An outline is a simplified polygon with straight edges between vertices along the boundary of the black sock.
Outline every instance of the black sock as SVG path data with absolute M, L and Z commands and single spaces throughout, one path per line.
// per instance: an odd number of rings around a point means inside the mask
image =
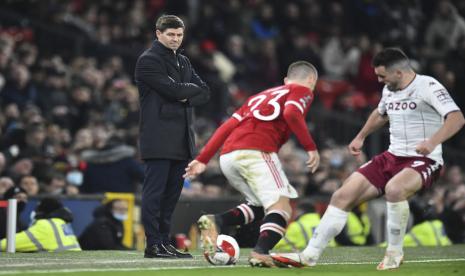
M 279 241 L 283 237 L 285 230 L 287 226 L 287 222 L 289 218 L 289 214 L 283 211 L 273 210 L 264 217 L 262 225 L 260 227 L 260 234 L 256 245 L 254 251 L 261 254 L 269 254 L 269 250 L 271 250 Z
M 215 215 L 216 222 L 220 227 L 225 226 L 245 225 L 253 222 L 262 219 L 264 215 L 264 211 L 263 207 L 254 206 L 247 204 L 242 204 L 225 212 L 221 214 Z

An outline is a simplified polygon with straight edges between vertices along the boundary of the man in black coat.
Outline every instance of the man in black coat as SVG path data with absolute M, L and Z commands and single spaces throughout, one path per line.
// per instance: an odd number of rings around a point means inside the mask
M 193 158 L 195 145 L 192 125 L 193 117 L 193 107 L 205 104 L 209 98 L 209 89 L 196 73 L 187 57 L 180 54 L 179 48 L 182 42 L 184 33 L 184 23 L 179 17 L 172 15 L 163 15 L 156 22 L 156 38 L 151 48 L 142 53 L 137 62 L 135 72 L 135 78 L 139 90 L 140 108 L 140 152 L 146 166 L 142 194 L 142 219 L 146 236 L 146 248 L 144 258 L 193 258 L 190 254 L 180 252 L 170 245 L 169 240 L 171 217 L 182 190 L 184 169 L 187 165 L 189 160 Z

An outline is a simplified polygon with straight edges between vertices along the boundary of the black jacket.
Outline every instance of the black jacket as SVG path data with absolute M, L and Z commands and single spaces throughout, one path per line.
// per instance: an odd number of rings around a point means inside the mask
M 163 159 L 186 160 L 193 158 L 195 149 L 194 134 L 192 123 L 193 119 L 193 106 L 201 105 L 207 102 L 209 98 L 209 88 L 196 73 L 187 57 L 179 53 L 179 49 L 175 54 L 171 49 L 167 48 L 156 39 L 151 48 L 146 50 L 138 59 L 135 71 L 135 79 L 139 90 L 140 110 L 140 150 L 142 159 L 151 159 L 158 158 Z M 187 99 L 186 103 L 181 101 Z
M 113 218 L 109 205 L 104 205 L 95 209 L 94 214 L 93 212 L 94 219 L 91 224 L 89 224 L 79 238 L 79 243 L 83 250 L 125 250 L 129 249 L 122 244 L 124 233 L 123 223 Z
M 135 152 L 135 148 L 122 144 L 118 145 L 108 145 L 101 149 L 84 150 L 81 155 L 82 160 L 87 161 L 87 166 L 84 172 L 84 179 L 83 184 L 80 188 L 80 193 L 98 193 L 113 192 L 132 193 L 136 192 L 136 184 L 142 182 L 144 173 L 142 164 L 134 159 Z

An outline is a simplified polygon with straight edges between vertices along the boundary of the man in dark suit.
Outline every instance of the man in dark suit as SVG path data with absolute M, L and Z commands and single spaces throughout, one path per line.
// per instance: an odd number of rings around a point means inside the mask
M 194 70 L 188 58 L 180 54 L 179 48 L 182 42 L 185 28 L 183 22 L 179 17 L 172 15 L 163 15 L 156 22 L 156 38 L 151 48 L 142 53 L 137 62 L 135 72 L 135 78 L 139 90 L 140 106 L 140 152 L 146 166 L 142 194 L 142 221 L 145 229 L 146 239 L 146 248 L 144 258 L 193 258 L 190 254 L 179 252 L 169 243 L 171 217 L 182 190 L 184 169 L 194 154 L 194 134 L 192 126 L 193 114 L 193 107 L 206 103 L 209 98 L 209 88 L 201 79 Z

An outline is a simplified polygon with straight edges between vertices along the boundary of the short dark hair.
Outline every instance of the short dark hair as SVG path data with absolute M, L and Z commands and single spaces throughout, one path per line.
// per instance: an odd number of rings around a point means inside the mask
M 309 74 L 313 74 L 318 77 L 318 73 L 317 70 L 314 65 L 306 61 L 297 61 L 288 66 L 287 77 L 290 79 L 302 79 L 306 78 Z
M 403 67 L 409 67 L 410 63 L 409 59 L 407 56 L 401 49 L 397 48 L 386 48 L 377 54 L 376 54 L 372 61 L 373 68 L 374 67 L 384 66 L 388 69 L 394 66 L 395 65 L 400 65 Z
M 163 15 L 157 19 L 156 24 L 156 30 L 163 32 L 168 28 L 172 28 L 176 29 L 181 28 L 185 29 L 185 26 L 183 22 L 178 16 L 172 15 Z

